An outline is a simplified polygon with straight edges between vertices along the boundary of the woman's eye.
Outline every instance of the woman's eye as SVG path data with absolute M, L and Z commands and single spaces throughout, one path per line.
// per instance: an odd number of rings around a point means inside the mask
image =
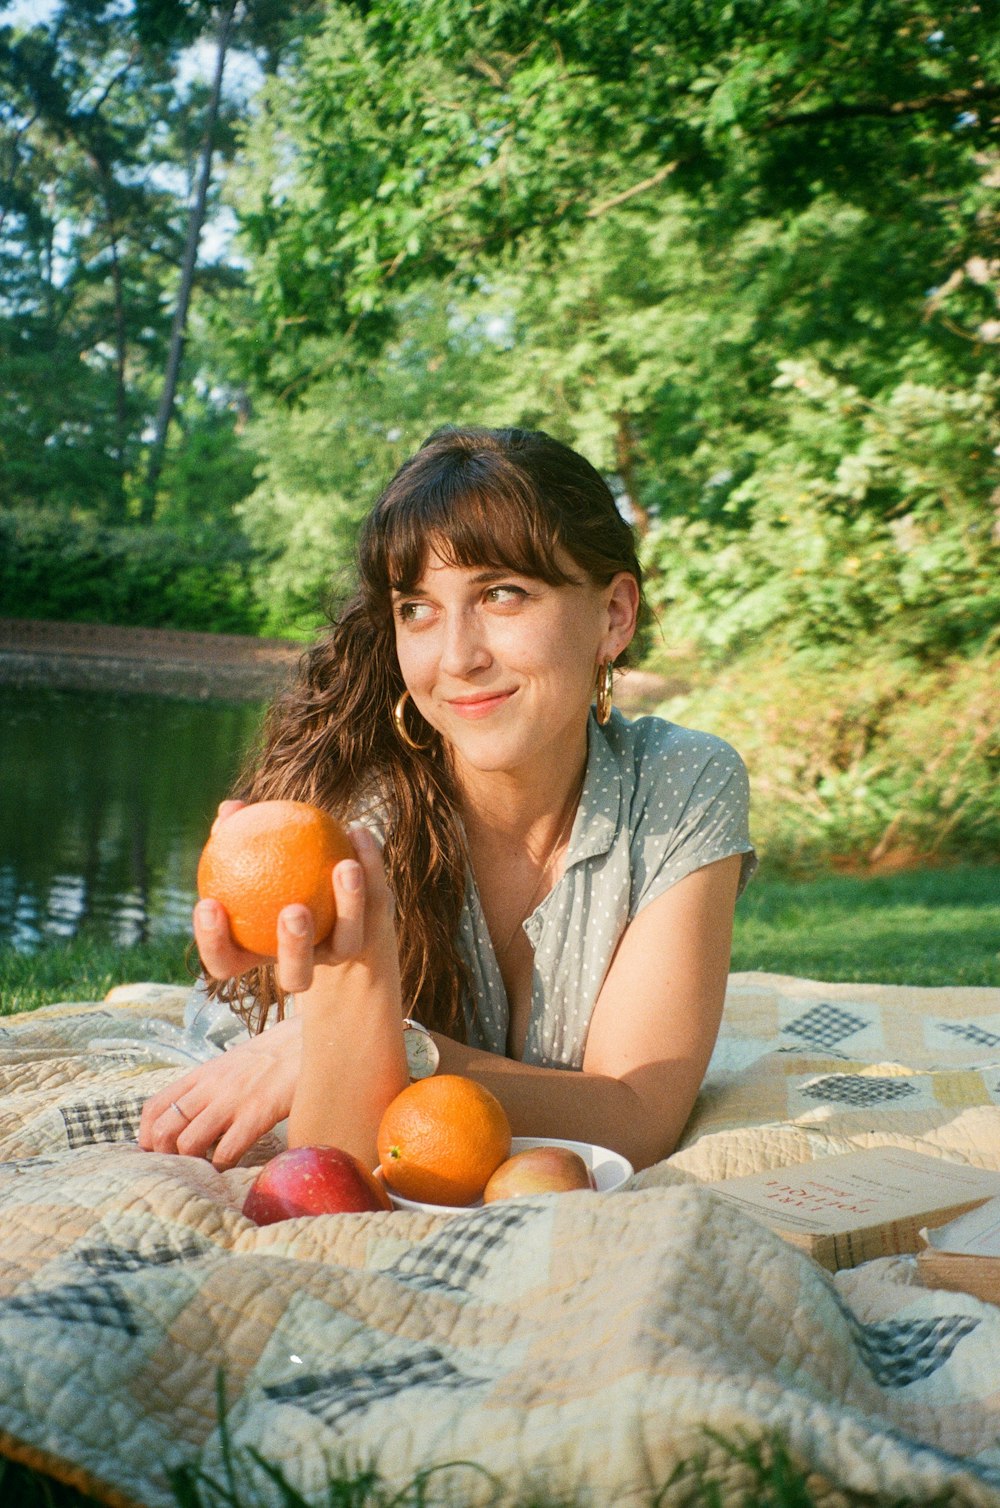
M 527 593 L 522 588 L 509 584 L 501 584 L 489 588 L 485 594 L 487 601 L 499 606 L 514 605 L 521 602 L 527 597 Z
M 402 623 L 416 623 L 426 618 L 430 612 L 430 604 L 419 600 L 397 602 L 396 607 L 396 616 Z

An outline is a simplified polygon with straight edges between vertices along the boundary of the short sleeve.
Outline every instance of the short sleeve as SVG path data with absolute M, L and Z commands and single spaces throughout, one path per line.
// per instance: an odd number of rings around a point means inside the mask
M 749 832 L 749 782 L 745 765 L 734 747 L 712 735 L 663 724 L 670 734 L 651 738 L 641 753 L 631 822 L 632 916 L 687 875 L 715 861 L 738 854 L 743 855 L 738 894 L 742 892 L 758 865 Z

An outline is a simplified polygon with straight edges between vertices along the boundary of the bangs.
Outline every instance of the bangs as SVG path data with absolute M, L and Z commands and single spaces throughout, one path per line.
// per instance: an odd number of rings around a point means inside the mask
M 449 566 L 510 571 L 557 585 L 579 582 L 580 577 L 569 573 L 556 558 L 562 542 L 556 513 L 516 469 L 497 465 L 498 456 L 465 456 L 466 464 L 431 477 L 404 479 L 411 483 L 384 495 L 373 518 L 371 565 L 384 590 L 412 591 L 419 585 L 432 550 Z

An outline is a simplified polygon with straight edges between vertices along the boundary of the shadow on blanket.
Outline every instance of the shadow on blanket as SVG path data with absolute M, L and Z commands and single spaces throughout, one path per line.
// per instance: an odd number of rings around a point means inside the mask
M 186 991 L 151 985 L 115 990 L 107 1002 L 49 1007 L 1 1028 L 0 1452 L 83 1488 L 107 1504 L 174 1505 L 168 1471 L 193 1460 L 220 1469 L 216 1377 L 225 1375 L 230 1439 L 274 1462 L 308 1502 L 323 1502 L 329 1469 L 376 1467 L 386 1483 L 402 1485 L 436 1462 L 477 1461 L 514 1497 L 538 1487 L 596 1505 L 644 1502 L 685 1458 L 715 1450 L 705 1428 L 729 1439 L 780 1433 L 796 1462 L 814 1473 L 815 1502 L 844 1502 L 837 1492 L 1000 1506 L 1000 1310 L 961 1294 L 923 1290 L 908 1258 L 879 1260 L 833 1277 L 697 1185 L 700 1181 L 801 1162 L 819 1155 L 890 1143 L 1000 1170 L 1000 991 L 832 985 L 763 974 L 732 975 L 722 1036 L 680 1150 L 616 1195 L 548 1195 L 453 1217 L 403 1213 L 315 1217 L 257 1230 L 239 1212 L 255 1166 L 277 1148 L 265 1142 L 237 1170 L 219 1175 L 205 1161 L 140 1152 L 134 1138 L 143 1099 L 178 1072 L 162 1046 L 181 1024 Z M 282 1501 L 259 1471 L 257 1502 Z M 477 1500 L 473 1478 L 459 1500 Z M 718 1446 L 720 1471 L 733 1466 Z

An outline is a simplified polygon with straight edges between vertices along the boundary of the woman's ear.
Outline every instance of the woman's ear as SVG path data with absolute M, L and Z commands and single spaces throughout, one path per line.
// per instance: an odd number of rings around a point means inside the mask
M 636 630 L 640 598 L 638 582 L 630 572 L 622 571 L 615 576 L 606 591 L 607 628 L 602 645 L 601 660 L 615 660 L 631 642 Z

